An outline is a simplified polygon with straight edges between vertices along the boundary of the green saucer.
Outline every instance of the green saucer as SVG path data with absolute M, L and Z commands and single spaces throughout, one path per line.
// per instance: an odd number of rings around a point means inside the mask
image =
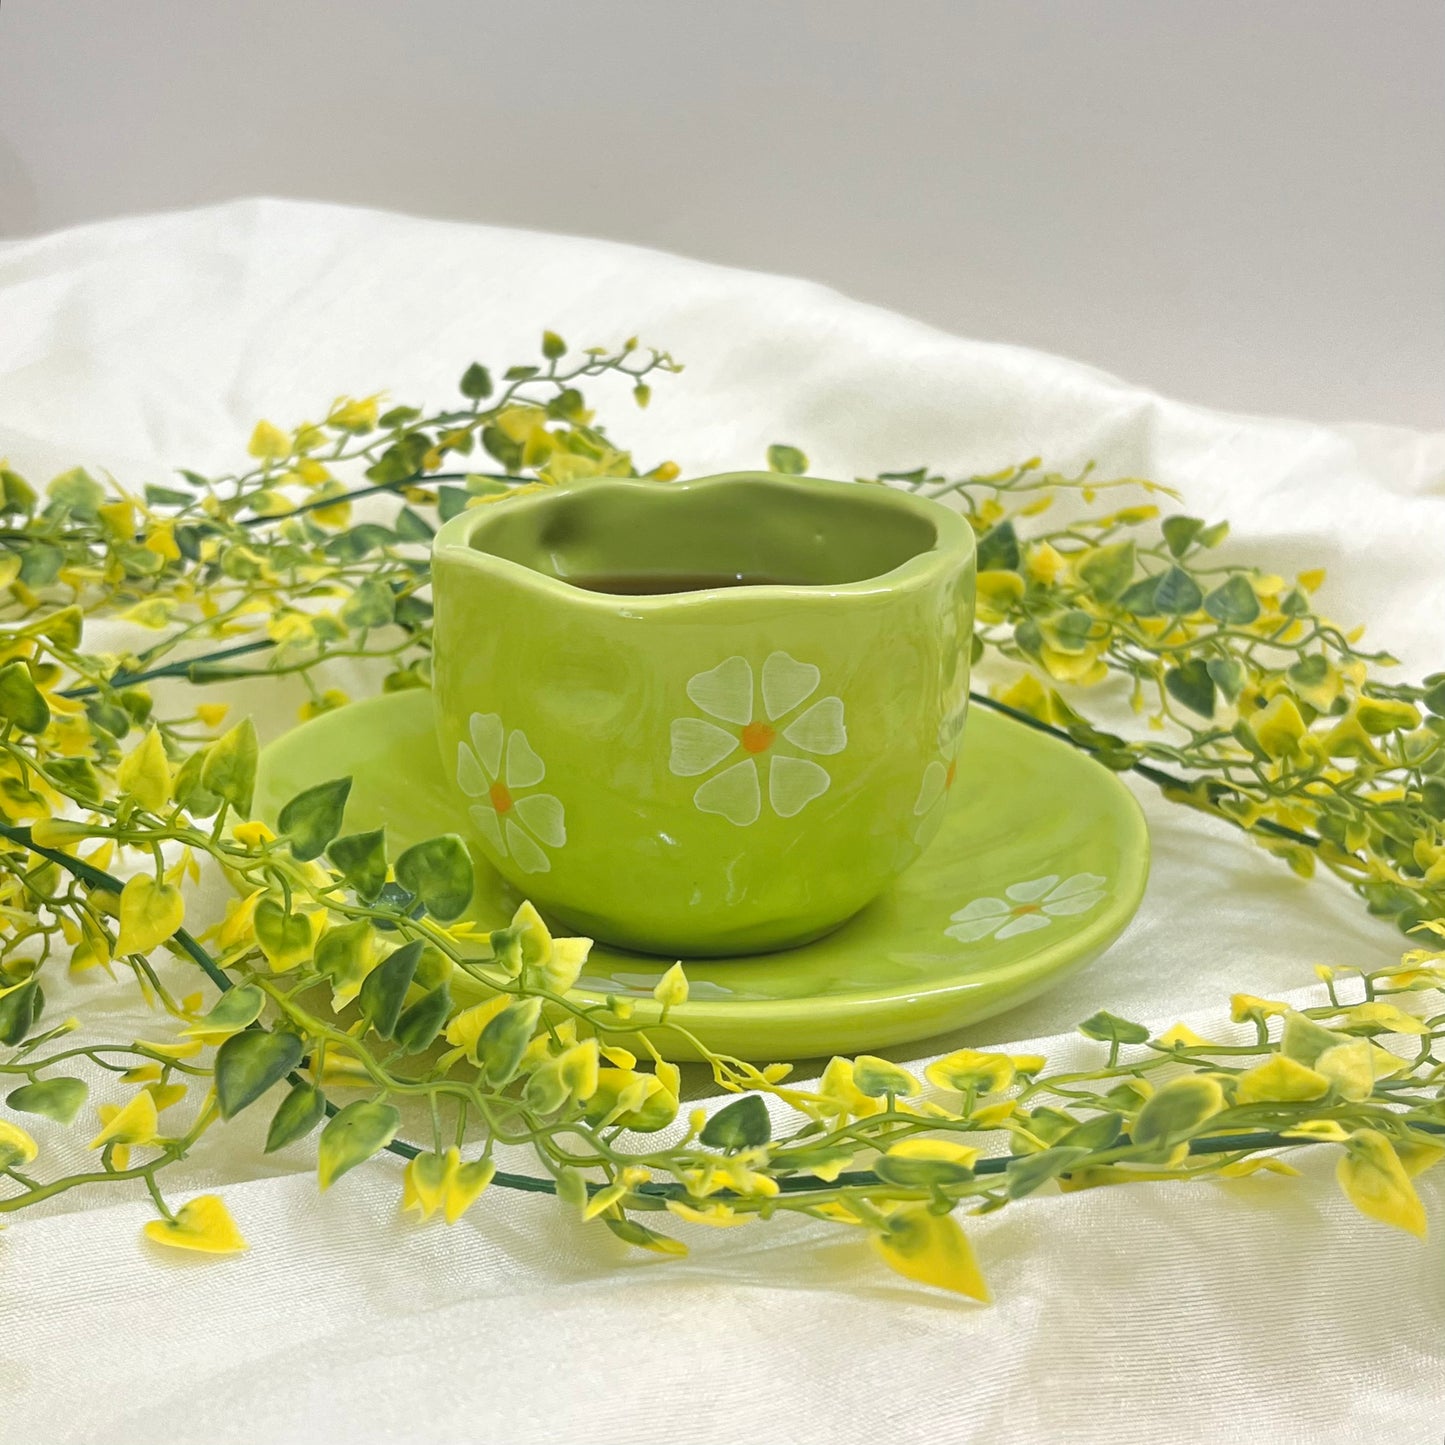
M 746 958 L 683 960 L 690 984 L 690 999 L 670 1015 L 712 1049 L 758 1062 L 880 1049 L 950 1031 L 1023 1002 L 1102 953 L 1127 925 L 1141 901 L 1148 870 L 1148 836 L 1140 808 L 1116 776 L 1068 746 L 977 707 L 969 715 L 955 783 L 935 804 L 948 809 L 941 828 L 922 858 L 886 893 L 830 936 L 796 949 Z M 392 857 L 413 842 L 447 831 L 468 832 L 467 810 L 441 766 L 429 692 L 407 691 L 360 702 L 301 725 L 263 750 L 257 794 L 258 813 L 272 823 L 287 799 L 317 782 L 350 774 L 354 780 L 344 822 L 348 833 L 385 826 Z M 607 994 L 635 997 L 639 1020 L 657 1016 L 650 990 L 672 961 L 597 945 L 592 952 L 578 989 L 600 1001 Z M 471 915 L 486 929 L 507 923 L 521 899 L 485 862 L 478 862 Z

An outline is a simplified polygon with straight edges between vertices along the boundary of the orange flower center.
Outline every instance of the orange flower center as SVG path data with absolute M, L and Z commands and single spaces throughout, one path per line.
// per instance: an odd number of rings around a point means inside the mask
M 951 760 L 948 766 L 945 779 L 945 789 L 951 789 L 955 781 L 957 772 L 957 765 L 956 760 Z
M 1013 916 L 1020 916 L 1028 914 L 1037 914 L 1043 911 L 1041 905 L 1037 903 L 1022 903 L 1015 906 L 1011 911 Z
M 775 740 L 776 730 L 767 723 L 755 721 L 747 724 L 742 730 L 741 739 L 742 745 L 747 752 L 754 754 L 766 751 Z
M 504 783 L 499 780 L 490 785 L 489 796 L 492 805 L 498 814 L 505 814 L 513 807 L 513 798 Z

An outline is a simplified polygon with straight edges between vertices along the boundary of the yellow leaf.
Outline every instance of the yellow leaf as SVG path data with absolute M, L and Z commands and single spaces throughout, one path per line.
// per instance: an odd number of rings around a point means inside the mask
M 464 1163 L 459 1161 L 457 1149 L 447 1151 L 450 1162 L 443 1202 L 443 1212 L 447 1224 L 454 1224 L 486 1189 L 496 1173 L 496 1163 L 489 1157 Z
M 35 1158 L 38 1152 L 38 1146 L 34 1140 L 24 1129 L 6 1120 L 0 1119 L 0 1169 L 8 1169 L 27 1164 Z
M 1280 1001 L 1270 1000 L 1248 994 L 1241 993 L 1231 996 L 1231 1019 L 1235 1022 L 1244 1022 L 1256 1017 L 1267 1017 L 1286 1014 L 1291 1009 L 1288 1004 Z
M 1422 1020 L 1387 1002 L 1374 1001 L 1356 1005 L 1347 1010 L 1342 1021 L 1344 1028 L 1417 1035 L 1423 1035 L 1431 1032 Z
M 1176 1022 L 1172 1027 L 1159 1036 L 1158 1043 L 1171 1048 L 1178 1044 L 1187 1047 L 1196 1047 L 1207 1046 L 1209 1041 L 1204 1039 L 1182 1022 Z
M 153 813 L 159 813 L 170 799 L 171 777 L 159 730 L 153 725 L 141 743 L 124 757 L 117 770 L 117 783 L 122 792 L 135 799 L 140 806 Z
M 748 1223 L 757 1216 L 750 1213 L 739 1214 L 729 1206 L 721 1202 L 711 1203 L 699 1208 L 675 1199 L 666 1200 L 667 1211 L 688 1222 L 718 1228 L 725 1228 Z M 856 1222 L 855 1218 L 850 1215 L 849 1222 Z
M 1291 1102 L 1317 1099 L 1330 1089 L 1330 1079 L 1313 1069 L 1285 1055 L 1275 1055 L 1269 1061 L 1245 1072 L 1237 1080 L 1236 1102 L 1242 1104 L 1261 1102 Z
M 970 1244 L 963 1230 L 951 1216 L 933 1214 L 926 1204 L 905 1205 L 888 1217 L 881 1229 L 872 1235 L 873 1248 L 888 1266 L 909 1279 L 955 1292 L 986 1303 L 991 1301 L 991 1295 L 978 1267 Z
M 102 1104 L 98 1110 L 103 1126 L 100 1132 L 89 1144 L 89 1149 L 98 1149 L 108 1144 L 129 1145 L 147 1144 L 157 1136 L 158 1116 L 156 1102 L 152 1094 L 145 1090 L 140 1090 L 121 1108 Z
M 1423 1239 L 1428 1232 L 1424 1208 L 1402 1164 L 1389 1140 L 1377 1130 L 1361 1129 L 1350 1136 L 1337 1166 L 1337 1178 L 1345 1194 L 1358 1209 L 1369 1217 L 1405 1230 Z
M 1348 1133 L 1338 1121 L 1333 1119 L 1314 1119 L 1302 1121 L 1282 1131 L 1282 1136 L 1288 1138 L 1302 1138 L 1325 1142 L 1343 1142 L 1349 1137 Z
M 275 461 L 286 457 L 291 452 L 291 442 L 286 433 L 268 421 L 263 420 L 258 422 L 252 433 L 247 449 L 250 455 L 262 461 Z
M 218 727 L 225 717 L 229 710 L 229 705 L 222 703 L 201 703 L 196 708 L 197 717 L 206 728 L 213 729 Z
M 653 996 L 666 1010 L 684 1004 L 688 997 L 688 983 L 680 961 L 670 967 L 663 975 L 653 989 Z
M 133 877 L 125 884 L 120 899 L 120 931 L 116 949 L 118 954 L 149 953 L 174 934 L 184 921 L 184 904 L 180 890 L 175 886 L 158 884 L 153 877 L 144 874 Z
M 152 1220 L 144 1225 L 144 1235 L 152 1241 L 168 1247 L 212 1254 L 228 1254 L 247 1250 L 247 1244 L 221 1198 L 214 1195 L 203 1195 L 190 1201 L 178 1210 L 173 1220 Z
M 1395 1144 L 1396 1153 L 1407 1175 L 1412 1179 L 1423 1173 L 1445 1158 L 1445 1144 L 1435 1144 L 1416 1139 L 1408 1139 Z

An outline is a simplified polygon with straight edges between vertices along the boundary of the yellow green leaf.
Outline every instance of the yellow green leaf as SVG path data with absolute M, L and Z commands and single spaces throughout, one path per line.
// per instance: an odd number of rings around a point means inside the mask
M 970 1090 L 982 1093 L 997 1092 L 1008 1087 L 1013 1079 L 1015 1070 L 1014 1061 L 1007 1055 L 961 1048 L 925 1067 L 925 1077 L 937 1088 L 962 1092 Z
M 1404 1062 L 1383 1048 L 1364 1039 L 1357 1039 L 1350 1042 L 1338 1044 L 1322 1052 L 1315 1061 L 1315 1068 L 1332 1083 L 1341 1097 L 1352 1102 L 1363 1101 L 1371 1096 L 1376 1081 L 1394 1076 L 1405 1068 Z
M 1375 1129 L 1360 1129 L 1350 1136 L 1337 1166 L 1337 1178 L 1345 1194 L 1358 1209 L 1369 1217 L 1405 1230 L 1423 1239 L 1428 1231 L 1425 1211 L 1404 1167 L 1389 1140 Z
M 171 777 L 159 729 L 152 725 L 140 744 L 124 757 L 117 770 L 117 783 L 122 792 L 135 800 L 140 806 L 153 813 L 159 813 L 170 799 Z
M 881 1229 L 872 1234 L 873 1247 L 883 1261 L 896 1272 L 914 1281 L 952 1291 L 986 1303 L 990 1302 L 991 1295 L 979 1269 L 966 1234 L 952 1216 L 934 1214 L 925 1203 L 903 1206 L 889 1216 Z
M 454 1148 L 447 1153 L 451 1164 L 448 1173 L 443 1203 L 444 1218 L 448 1224 L 454 1224 L 471 1206 L 490 1183 L 496 1172 L 495 1162 L 489 1157 L 464 1163 L 457 1161 L 458 1151 Z
M 118 954 L 136 953 L 147 954 L 173 935 L 184 921 L 184 904 L 179 887 L 159 883 L 149 875 L 142 874 L 131 878 L 124 886 L 120 899 L 120 930 L 116 948 Z
M 457 1153 L 454 1148 L 446 1154 L 421 1153 L 409 1161 L 403 1175 L 403 1211 L 412 1211 L 422 1220 L 429 1219 L 442 1202 L 451 1155 Z
M 193 1199 L 179 1209 L 173 1220 L 151 1220 L 144 1227 L 145 1237 L 156 1243 L 176 1249 L 215 1254 L 226 1254 L 244 1251 L 248 1246 L 221 1198 L 214 1195 L 204 1195 Z

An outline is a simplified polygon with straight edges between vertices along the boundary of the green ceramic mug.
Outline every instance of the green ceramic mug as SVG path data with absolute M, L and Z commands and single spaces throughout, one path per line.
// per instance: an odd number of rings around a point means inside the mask
M 671 483 L 614 479 L 586 480 L 466 511 L 442 526 L 434 539 L 435 701 L 444 761 L 475 845 L 515 888 L 568 928 L 622 947 L 670 955 L 734 955 L 797 945 L 841 925 L 914 861 L 937 828 L 967 705 L 974 588 L 974 534 L 963 517 L 937 503 L 883 486 L 748 473 Z

